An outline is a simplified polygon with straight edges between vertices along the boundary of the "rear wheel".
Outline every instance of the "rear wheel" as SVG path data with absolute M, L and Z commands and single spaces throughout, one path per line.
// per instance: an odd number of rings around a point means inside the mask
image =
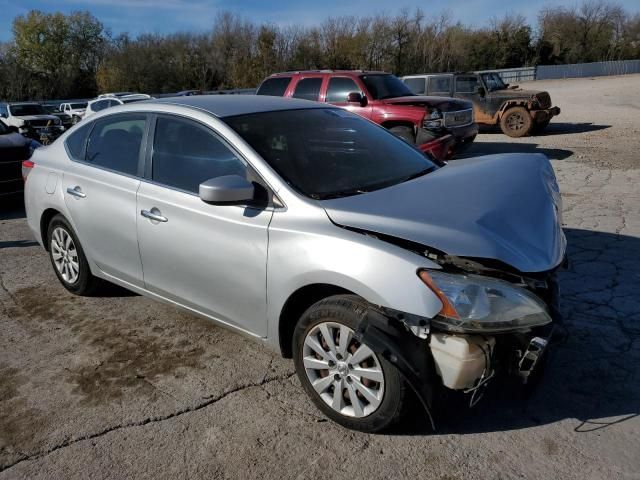
M 51 262 L 57 277 L 64 287 L 71 292 L 78 295 L 91 295 L 100 284 L 100 280 L 92 275 L 88 262 L 81 246 L 73 230 L 65 218 L 61 215 L 55 215 L 49 224 L 47 234 L 49 254 Z
M 375 432 L 391 427 L 401 419 L 406 409 L 408 394 L 407 384 L 395 367 L 355 338 L 354 334 L 367 309 L 367 305 L 358 297 L 351 295 L 340 295 L 330 297 L 315 304 L 304 313 L 295 330 L 293 342 L 296 372 L 305 390 L 317 407 L 332 420 L 348 428 L 366 432 Z
M 81 119 L 77 116 L 75 114 L 72 118 L 71 124 L 74 125 L 76 125 L 80 120 Z
M 518 138 L 528 135 L 531 131 L 533 123 L 530 113 L 523 107 L 516 106 L 508 109 L 502 116 L 500 120 L 500 126 L 503 133 L 511 137 Z
M 404 140 L 408 143 L 413 144 L 415 143 L 415 137 L 413 128 L 406 126 L 396 126 L 391 128 L 388 130 Z

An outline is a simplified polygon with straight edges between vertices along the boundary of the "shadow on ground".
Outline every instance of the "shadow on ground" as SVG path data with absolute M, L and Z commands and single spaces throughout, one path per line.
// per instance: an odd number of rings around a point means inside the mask
M 0 197 L 0 221 L 5 220 L 12 220 L 17 219 L 26 218 L 26 213 L 24 207 L 24 203 L 22 197 L 9 196 L 7 197 Z
M 564 149 L 550 148 L 543 148 L 534 143 L 518 143 L 496 142 L 474 142 L 464 153 L 459 156 L 455 157 L 461 159 L 485 155 L 511 153 L 541 153 L 554 160 L 563 160 L 573 155 L 573 151 Z
M 557 122 L 552 120 L 550 124 L 541 132 L 531 135 L 531 137 L 567 134 L 573 134 L 586 133 L 611 128 L 611 125 L 607 125 L 595 124 L 591 122 L 572 123 L 566 122 Z M 498 126 L 480 126 L 480 133 L 502 135 L 503 134 Z
M 571 419 L 575 425 L 574 431 L 579 433 L 611 428 L 640 415 L 640 315 L 639 302 L 636 297 L 640 282 L 636 267 L 627 260 L 640 258 L 640 238 L 578 229 L 565 229 L 571 266 L 560 274 L 562 297 L 562 309 L 569 338 L 550 349 L 545 374 L 537 388 L 526 397 L 521 390 L 494 385 L 476 407 L 469 409 L 465 406 L 469 398 L 461 395 L 436 413 L 436 434 L 463 434 L 514 430 Z M 425 419 L 418 424 L 414 424 L 398 434 L 421 435 L 434 434 Z
M 594 124 L 589 122 L 581 123 L 554 122 L 553 119 L 550 124 L 541 132 L 534 136 L 544 136 L 564 134 L 571 134 L 586 133 L 611 128 L 611 125 L 606 125 Z

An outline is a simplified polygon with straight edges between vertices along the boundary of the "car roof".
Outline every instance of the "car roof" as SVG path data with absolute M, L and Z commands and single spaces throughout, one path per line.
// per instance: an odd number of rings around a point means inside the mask
M 388 72 L 380 71 L 358 70 L 338 70 L 326 69 L 324 70 L 298 70 L 282 72 L 271 74 L 268 78 L 287 76 L 302 74 L 323 74 L 328 75 L 332 74 L 347 75 L 355 75 L 355 76 L 379 74 L 392 75 Z
M 253 95 L 200 95 L 195 96 L 171 97 L 140 102 L 140 104 L 155 104 L 185 106 L 202 110 L 221 118 L 247 114 L 300 109 L 331 108 L 335 107 L 312 101 L 271 96 Z

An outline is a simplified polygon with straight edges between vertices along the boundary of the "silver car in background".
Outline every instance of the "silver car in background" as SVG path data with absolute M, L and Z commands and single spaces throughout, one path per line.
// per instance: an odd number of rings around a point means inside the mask
M 553 171 L 545 156 L 532 154 L 497 155 L 459 161 L 441 168 L 422 153 L 379 126 L 347 111 L 314 102 L 270 97 L 193 96 L 150 101 L 111 108 L 74 127 L 51 146 L 37 150 L 26 170 L 25 200 L 29 227 L 50 255 L 54 271 L 66 289 L 80 295 L 94 294 L 104 280 L 193 312 L 265 342 L 286 357 L 292 357 L 302 385 L 318 408 L 340 425 L 364 431 L 377 431 L 395 424 L 406 412 L 408 397 L 413 390 L 429 413 L 436 389 L 463 391 L 473 404 L 493 378 L 501 373 L 528 382 L 539 366 L 558 313 L 555 271 L 564 261 L 565 241 L 560 222 L 560 197 Z

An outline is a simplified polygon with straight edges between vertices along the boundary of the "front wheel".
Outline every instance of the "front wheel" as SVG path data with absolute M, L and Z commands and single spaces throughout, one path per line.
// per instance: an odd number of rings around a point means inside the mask
M 413 145 L 415 142 L 415 137 L 413 128 L 406 126 L 396 126 L 390 128 L 389 131 L 393 133 L 400 138 L 404 140 L 408 143 Z
M 510 137 L 517 138 L 528 135 L 531 131 L 533 121 L 529 112 L 526 108 L 517 106 L 508 109 L 502 116 L 500 120 L 500 126 L 503 133 Z
M 73 125 L 77 125 L 75 124 L 79 123 L 80 119 L 79 117 L 74 115 L 72 118 L 71 123 Z
M 408 386 L 396 368 L 353 336 L 367 309 L 367 304 L 355 295 L 337 295 L 318 302 L 308 309 L 299 320 L 293 337 L 294 359 L 297 374 L 303 387 L 316 406 L 327 416 L 344 427 L 365 432 L 374 432 L 386 429 L 397 423 L 405 414 L 408 396 Z

